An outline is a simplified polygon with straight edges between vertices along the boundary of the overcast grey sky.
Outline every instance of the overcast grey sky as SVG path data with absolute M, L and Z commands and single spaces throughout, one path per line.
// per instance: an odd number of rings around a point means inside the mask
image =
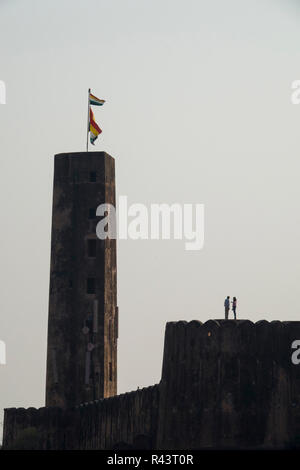
M 7 105 L 0 105 L 1 192 L 0 337 L 7 344 L 7 366 L 0 366 L 0 408 L 15 406 L 42 406 L 44 402 L 53 166 L 54 153 L 85 150 L 87 90 L 90 86 L 95 95 L 107 101 L 104 107 L 95 109 L 95 117 L 103 131 L 94 150 L 104 150 L 116 158 L 117 195 L 128 195 L 128 202 L 205 203 L 205 244 L 203 251 L 185 251 L 183 241 L 118 241 L 118 300 L 120 315 L 119 361 L 119 393 L 156 383 L 160 380 L 165 322 L 172 320 L 221 318 L 223 314 L 223 303 L 225 295 L 238 296 L 238 316 L 252 320 L 295 320 L 299 319 L 300 223 L 299 209 L 300 107 L 290 103 L 291 81 L 300 78 L 300 9 L 296 0 L 131 0 L 9 0 L 0 0 L 0 77 L 7 85 Z

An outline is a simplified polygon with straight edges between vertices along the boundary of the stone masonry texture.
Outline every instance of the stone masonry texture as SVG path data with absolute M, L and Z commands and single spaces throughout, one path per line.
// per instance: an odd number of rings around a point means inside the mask
M 46 406 L 70 407 L 85 402 L 111 396 L 117 394 L 117 331 L 118 327 L 116 263 L 116 240 L 112 239 L 99 240 L 96 235 L 96 225 L 100 219 L 96 214 L 96 209 L 100 204 L 107 203 L 115 207 L 115 169 L 114 158 L 103 152 L 61 154 L 55 155 L 54 174 L 52 225 L 50 283 L 48 334 L 46 393 Z
M 14 448 L 25 429 L 37 428 L 40 448 L 79 449 L 123 449 L 127 448 L 174 449 L 283 449 L 300 448 L 300 365 L 294 365 L 291 360 L 293 340 L 300 339 L 300 322 L 260 321 L 256 323 L 246 320 L 210 320 L 203 324 L 199 321 L 185 322 L 169 322 L 166 326 L 162 376 L 159 384 L 148 388 L 86 404 L 70 409 L 51 408 L 33 409 L 5 409 L 4 438 L 4 448 Z

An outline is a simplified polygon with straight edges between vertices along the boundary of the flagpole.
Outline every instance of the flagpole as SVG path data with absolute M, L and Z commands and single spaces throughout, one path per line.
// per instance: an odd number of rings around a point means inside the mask
M 86 148 L 87 153 L 88 151 L 88 142 L 90 123 L 90 93 L 91 89 L 89 87 L 88 92 L 88 108 L 87 125 L 87 135 Z

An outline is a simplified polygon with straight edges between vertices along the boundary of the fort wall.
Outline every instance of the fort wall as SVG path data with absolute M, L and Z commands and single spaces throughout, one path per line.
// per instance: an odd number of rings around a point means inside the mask
M 74 449 L 83 449 L 144 448 L 154 448 L 157 426 L 158 402 L 158 385 L 81 405 L 72 409 L 65 410 L 61 408 L 51 407 L 37 409 L 33 408 L 13 408 L 5 410 L 3 449 L 16 449 L 32 447 L 37 450 Z
M 300 448 L 300 365 L 292 361 L 294 340 L 300 340 L 300 322 L 261 321 L 254 324 L 247 320 L 211 320 L 203 324 L 197 321 L 187 322 L 171 322 L 166 325 L 162 378 L 159 384 L 145 389 L 96 401 L 70 409 L 51 408 L 31 409 L 5 409 L 4 438 L 4 449 L 17 445 L 24 430 L 35 429 L 38 448 L 49 449 L 119 449 L 123 448 L 144 449 L 279 449 Z
M 292 351 L 291 346 L 294 340 L 300 338 L 300 322 L 259 321 L 255 324 L 246 320 L 212 320 L 202 324 L 196 321 L 167 323 L 166 329 L 162 379 L 160 385 L 159 421 L 157 441 L 157 449 L 242 448 L 283 448 L 296 445 L 300 437 L 300 365 L 294 365 L 291 360 Z

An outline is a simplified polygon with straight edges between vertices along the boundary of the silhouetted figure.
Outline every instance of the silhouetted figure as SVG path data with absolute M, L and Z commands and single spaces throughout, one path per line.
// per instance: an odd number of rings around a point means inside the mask
M 236 311 L 237 301 L 236 297 L 233 297 L 232 306 L 232 310 L 234 314 L 234 318 L 236 321 Z
M 230 296 L 227 296 L 227 297 L 224 302 L 225 312 L 225 318 L 227 321 L 229 312 L 230 306 Z

